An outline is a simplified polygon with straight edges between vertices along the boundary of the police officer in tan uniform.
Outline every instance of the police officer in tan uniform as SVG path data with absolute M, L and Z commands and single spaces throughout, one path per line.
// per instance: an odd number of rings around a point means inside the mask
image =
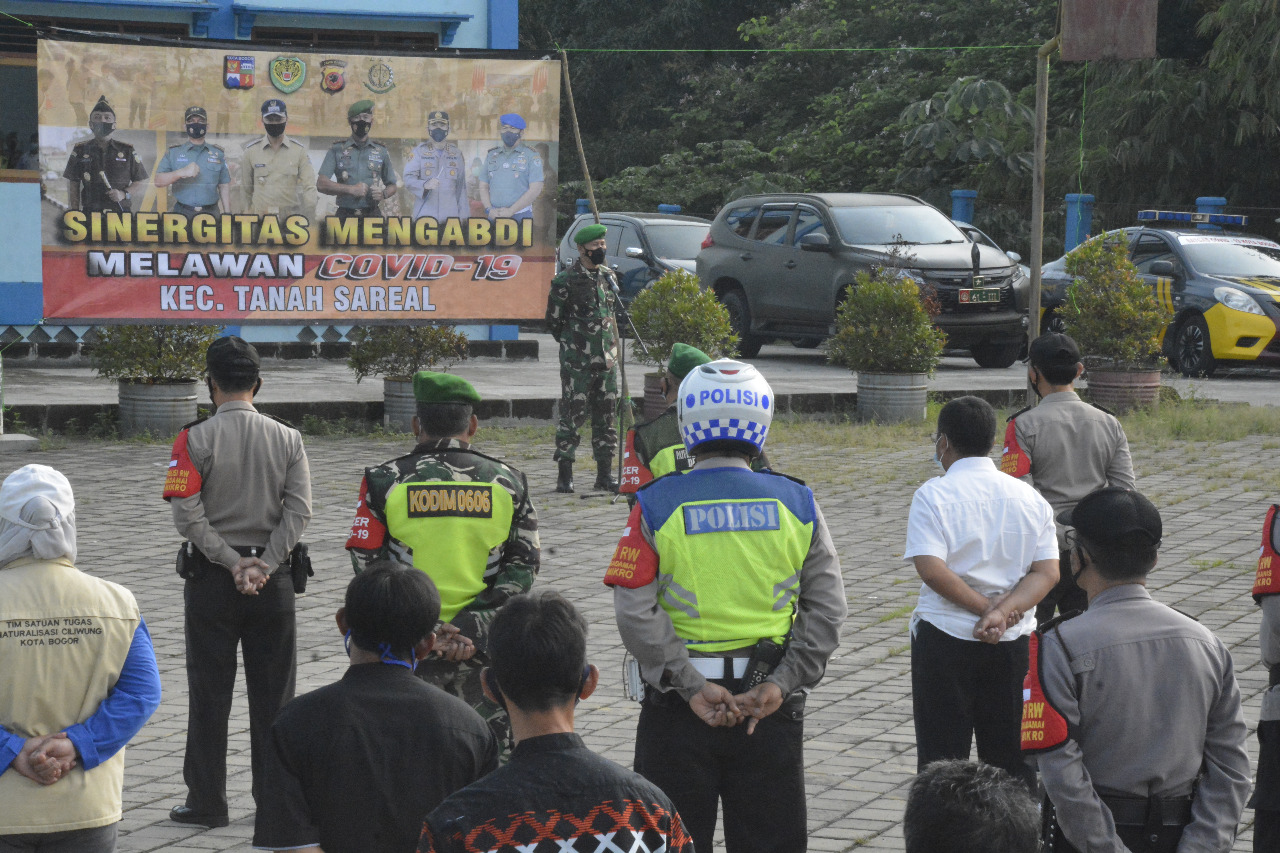
M 184 777 L 189 792 L 185 803 L 170 810 L 172 821 L 213 827 L 227 825 L 226 774 L 227 729 L 237 665 L 237 644 L 243 647 L 249 708 L 254 798 L 259 800 L 263 762 L 271 725 L 279 709 L 293 697 L 296 671 L 294 590 L 285 564 L 311 517 L 311 492 L 308 462 L 299 431 L 254 409 L 253 398 L 260 386 L 258 353 L 250 344 L 231 335 L 214 342 L 207 351 L 208 384 L 216 414 L 182 429 L 175 442 L 163 496 L 171 502 L 175 526 L 186 541 L 184 608 L 189 711 Z
M 1024 754 L 1034 755 L 1046 796 L 1046 852 L 1103 851 L 1154 853 L 1230 851 L 1251 782 L 1246 729 L 1231 653 L 1213 633 L 1192 619 L 1154 600 L 1146 588 L 1147 575 L 1155 566 L 1163 529 L 1159 513 L 1147 498 L 1129 488 L 1107 487 L 1087 495 L 1059 519 L 1075 529 L 1069 534 L 1071 570 L 1089 599 L 1089 610 L 1034 634 L 1024 692 L 1022 739 Z
M 1046 333 L 1031 343 L 1028 355 L 1028 378 L 1041 402 L 1016 413 L 1008 420 L 1001 466 L 1002 470 L 1031 484 L 1052 506 L 1055 514 L 1071 509 L 1082 497 L 1104 486 L 1135 487 L 1135 478 L 1127 438 L 1119 421 L 1108 410 L 1083 402 L 1074 389 L 1074 381 L 1085 371 L 1077 344 L 1066 334 Z M 1064 571 L 1055 587 L 1036 608 L 1036 620 L 1042 624 L 1052 617 L 1056 605 L 1062 613 L 1087 608 L 1087 598 Z M 1059 551 L 1065 551 L 1064 528 L 1058 524 Z
M 293 214 L 301 214 L 309 220 L 315 217 L 317 198 L 314 170 L 309 159 L 307 147 L 284 133 L 288 117 L 285 102 L 279 99 L 268 99 L 261 106 L 261 119 L 266 135 L 246 144 L 240 171 L 247 213 L 274 214 L 282 219 Z

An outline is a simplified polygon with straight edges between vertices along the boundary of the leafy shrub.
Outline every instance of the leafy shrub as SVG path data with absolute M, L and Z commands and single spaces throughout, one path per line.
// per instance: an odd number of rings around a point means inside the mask
M 1074 278 L 1067 291 L 1065 304 L 1061 309 L 1068 332 L 1079 346 L 1087 365 L 1126 368 L 1145 368 L 1154 366 L 1161 355 L 1161 334 L 1171 319 L 1171 313 L 1159 304 L 1152 289 L 1128 259 L 1126 241 L 1109 238 L 1104 234 L 1090 239 L 1073 250 L 1066 258 L 1065 269 Z
M 372 327 L 353 329 L 348 336 L 353 345 L 347 363 L 356 375 L 357 382 L 368 376 L 379 375 L 390 379 L 409 380 L 419 371 L 440 367 L 445 370 L 468 356 L 467 337 L 450 326 L 423 325 L 419 326 L 402 325 Z
M 666 273 L 638 295 L 631 304 L 630 312 L 638 333 L 648 347 L 648 355 L 637 345 L 635 355 L 639 361 L 661 367 L 666 364 L 676 343 L 684 343 L 702 350 L 714 359 L 736 353 L 738 338 L 731 328 L 728 312 L 711 291 L 701 288 L 697 276 L 680 268 Z
M 160 384 L 195 381 L 205 373 L 205 353 L 210 343 L 218 337 L 220 327 L 210 325 L 118 325 L 99 328 L 90 357 L 91 364 L 99 375 L 105 378 L 149 384 Z
M 860 272 L 837 311 L 836 334 L 828 341 L 827 356 L 829 361 L 857 372 L 894 373 L 934 373 L 947 336 L 932 325 L 931 314 L 937 314 L 936 300 L 922 295 L 919 285 L 891 268 L 879 268 L 870 273 Z

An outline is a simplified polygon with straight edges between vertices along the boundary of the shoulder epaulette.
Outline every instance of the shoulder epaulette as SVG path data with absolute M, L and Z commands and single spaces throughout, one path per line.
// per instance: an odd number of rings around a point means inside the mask
M 1109 415 L 1116 417 L 1116 413 L 1113 411 L 1099 404 L 1094 402 L 1089 402 L 1093 407 L 1100 410 Z
M 205 142 L 205 145 L 210 148 L 216 150 L 225 155 L 225 149 L 221 146 L 217 144 L 210 142 Z
M 288 421 L 269 413 L 259 411 L 259 413 L 270 419 L 279 423 L 291 429 L 298 429 L 293 424 Z
M 1007 422 L 1011 422 L 1019 416 L 1036 407 L 1029 405 L 1025 407 L 1012 414 L 1007 418 Z
M 800 485 L 807 487 L 807 483 L 803 480 L 799 478 L 769 468 L 767 469 L 763 469 L 756 473 L 767 474 L 777 476 L 790 480 Z
M 244 143 L 243 147 L 246 149 L 250 148 L 263 142 L 263 137 L 258 137 Z
M 446 144 L 445 151 L 449 153 L 461 153 L 460 148 L 453 141 L 448 141 Z
M 191 428 L 209 419 L 209 415 L 203 415 L 195 420 L 182 426 L 179 431 L 180 432 Z
M 503 146 L 493 146 L 486 152 L 486 156 L 491 153 L 499 151 Z
M 1048 620 L 1041 625 L 1037 625 L 1037 631 L 1043 634 L 1057 627 L 1064 622 L 1074 618 L 1086 612 L 1082 610 L 1073 610 L 1065 613 L 1061 613 L 1057 616 Z
M 172 150 L 181 147 L 187 143 L 185 141 L 174 145 L 169 146 L 168 150 Z
M 567 269 L 553 276 L 552 283 L 555 284 L 562 284 L 566 281 L 569 270 Z

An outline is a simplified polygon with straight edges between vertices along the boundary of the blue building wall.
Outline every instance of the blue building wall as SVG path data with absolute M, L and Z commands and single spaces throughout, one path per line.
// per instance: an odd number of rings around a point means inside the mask
M 224 40 L 251 40 L 255 28 L 392 32 L 429 32 L 438 34 L 441 47 L 468 49 L 515 49 L 518 45 L 518 0 L 356 0 L 99 0 L 84 3 L 67 0 L 10 0 L 4 3 L 5 12 L 18 18 L 118 21 L 142 23 L 186 24 L 194 37 Z M 37 341 L 79 339 L 89 327 L 36 328 L 43 317 L 39 184 L 0 181 L 0 298 L 0 346 L 23 338 Z M 352 326 L 258 326 L 251 336 L 256 340 L 340 340 Z M 507 339 L 517 337 L 515 326 L 466 326 L 459 329 L 474 338 Z

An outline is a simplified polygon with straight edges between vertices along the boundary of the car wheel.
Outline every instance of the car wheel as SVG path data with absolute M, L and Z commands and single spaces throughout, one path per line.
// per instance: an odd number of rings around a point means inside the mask
M 809 337 L 795 340 L 793 343 L 796 348 L 805 349 L 815 349 L 820 346 L 824 339 L 820 337 Z
M 999 344 L 985 343 L 972 347 L 970 351 L 976 363 L 982 368 L 1007 368 L 1014 364 L 1020 353 L 1022 346 L 1022 341 L 1015 341 L 1011 343 Z
M 745 294 L 739 290 L 729 290 L 721 295 L 720 300 L 728 312 L 731 329 L 739 338 L 739 354 L 744 358 L 753 358 L 757 356 L 763 344 L 762 339 L 749 333 L 750 323 L 750 312 Z
M 1177 329 L 1174 340 L 1173 357 L 1177 369 L 1186 376 L 1211 376 L 1217 367 L 1217 362 L 1213 356 L 1209 331 L 1203 316 L 1197 314 L 1187 318 Z
M 1056 309 L 1050 309 L 1042 316 L 1041 334 L 1046 334 L 1050 333 L 1059 334 L 1066 334 L 1066 321 Z

